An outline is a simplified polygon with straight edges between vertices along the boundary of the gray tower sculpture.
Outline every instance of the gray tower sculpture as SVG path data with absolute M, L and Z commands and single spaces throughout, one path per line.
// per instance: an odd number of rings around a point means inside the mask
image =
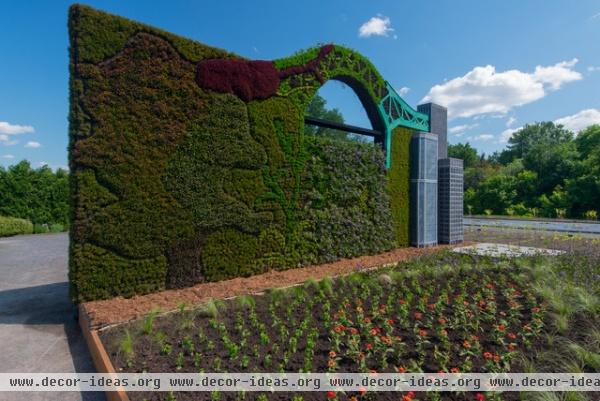
M 437 237 L 439 242 L 449 244 L 463 242 L 463 163 L 461 159 L 448 158 L 447 127 L 447 109 L 434 103 L 428 103 L 417 106 L 418 111 L 428 115 L 430 123 L 430 132 L 438 136 L 438 146 L 437 205 Z

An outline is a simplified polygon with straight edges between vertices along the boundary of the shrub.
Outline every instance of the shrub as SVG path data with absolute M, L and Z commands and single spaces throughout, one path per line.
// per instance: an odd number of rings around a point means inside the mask
M 65 232 L 65 227 L 61 224 L 51 224 L 49 228 L 49 231 L 53 233 Z
M 33 234 L 33 224 L 28 220 L 10 217 L 6 217 L 0 216 L 0 237 L 4 237 L 9 236 L 25 234 Z
M 34 233 L 37 234 L 46 233 L 50 232 L 49 226 L 46 224 L 35 224 L 33 230 Z

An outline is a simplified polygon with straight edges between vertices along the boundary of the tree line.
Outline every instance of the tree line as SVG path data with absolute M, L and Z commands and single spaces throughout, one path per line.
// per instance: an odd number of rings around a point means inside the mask
M 470 214 L 506 215 L 596 219 L 600 208 L 600 125 L 593 125 L 582 131 L 577 135 L 561 126 L 548 121 L 527 125 L 515 132 L 509 140 L 507 148 L 488 157 L 481 155 L 468 142 L 449 145 L 449 156 L 464 159 L 465 194 L 464 199 L 465 213 Z
M 69 176 L 67 170 L 59 169 L 54 171 L 47 166 L 33 169 L 29 162 L 24 160 L 7 168 L 0 166 L 0 216 L 11 217 L 29 220 L 34 224 L 35 232 L 56 231 L 68 228 L 69 218 Z

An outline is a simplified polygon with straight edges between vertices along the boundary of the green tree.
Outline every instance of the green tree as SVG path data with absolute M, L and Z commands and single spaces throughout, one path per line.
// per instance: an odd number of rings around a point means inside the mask
M 330 109 L 326 108 L 326 100 L 318 94 L 316 94 L 311 101 L 306 111 L 306 116 L 322 119 L 338 123 L 344 123 L 344 118 L 340 111 L 336 108 Z M 319 127 L 311 125 L 305 125 L 305 135 L 317 135 L 339 140 L 353 140 L 357 139 L 357 136 L 346 132 L 329 128 Z
M 26 161 L 22 161 L 17 164 L 9 167 L 8 169 L 0 168 L 0 215 L 31 220 L 35 224 L 60 224 L 68 227 L 69 209 L 69 177 L 67 171 L 59 169 L 56 173 L 46 166 L 32 170 L 30 163 Z
M 462 143 L 453 144 L 448 146 L 448 156 L 452 158 L 457 158 L 463 160 L 463 165 L 465 169 L 473 167 L 478 163 L 480 159 L 475 148 L 473 148 L 468 142 L 464 144 Z

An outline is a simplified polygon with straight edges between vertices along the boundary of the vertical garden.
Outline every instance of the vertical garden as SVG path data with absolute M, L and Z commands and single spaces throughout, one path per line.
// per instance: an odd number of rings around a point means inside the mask
M 408 243 L 408 143 L 411 131 L 396 127 L 391 142 L 392 166 L 387 170 L 384 151 L 376 145 L 304 136 L 304 113 L 312 97 L 327 80 L 335 79 L 347 83 L 357 93 L 375 128 L 380 123 L 376 106 L 387 93 L 385 82 L 366 58 L 346 48 L 330 44 L 306 50 L 287 58 L 271 61 L 254 61 L 115 16 L 77 5 L 70 8 L 70 154 L 72 215 L 70 257 L 71 296 L 76 302 L 142 293 L 253 274 L 385 251 Z

